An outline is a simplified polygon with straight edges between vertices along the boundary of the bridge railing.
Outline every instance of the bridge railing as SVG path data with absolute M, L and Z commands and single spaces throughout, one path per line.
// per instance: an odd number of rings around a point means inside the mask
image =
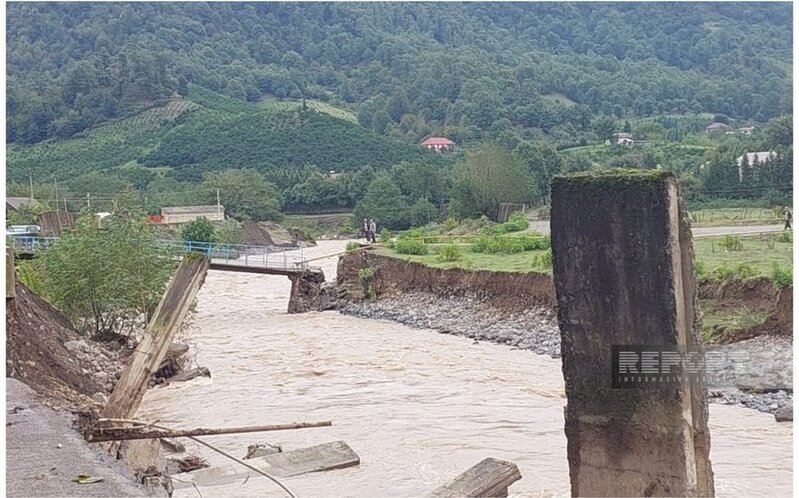
M 23 253 L 32 254 L 39 252 L 45 251 L 55 243 L 59 237 L 21 236 L 7 236 L 7 240 L 10 247 L 17 254 Z
M 176 257 L 185 252 L 199 252 L 204 254 L 214 263 L 234 266 L 282 269 L 287 271 L 307 268 L 303 255 L 303 249 L 291 247 L 246 245 L 240 244 L 225 244 L 191 241 L 169 240 L 161 239 L 156 242 L 158 246 L 166 251 L 168 256 Z M 15 253 L 35 254 L 44 252 L 57 242 L 58 237 L 40 237 L 26 236 L 24 237 L 9 237 L 9 245 Z
M 271 246 L 261 246 L 237 244 L 225 244 L 189 241 L 160 240 L 159 244 L 165 247 L 178 252 L 199 252 L 204 254 L 214 263 L 235 266 L 268 268 L 288 270 L 304 269 L 305 265 L 302 248 Z

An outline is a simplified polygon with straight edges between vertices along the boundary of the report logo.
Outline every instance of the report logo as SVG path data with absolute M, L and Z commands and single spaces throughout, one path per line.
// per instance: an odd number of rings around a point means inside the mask
M 747 361 L 749 354 L 740 352 L 710 351 L 704 352 L 683 347 L 666 346 L 612 345 L 612 388 L 635 388 L 650 385 L 664 385 L 688 382 L 693 383 L 704 377 L 709 385 L 720 386 L 734 386 L 741 373 L 739 367 Z

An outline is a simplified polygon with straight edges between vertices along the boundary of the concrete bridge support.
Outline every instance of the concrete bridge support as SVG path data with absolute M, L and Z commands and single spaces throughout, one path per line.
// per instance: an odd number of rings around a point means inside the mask
M 287 312 L 291 314 L 304 313 L 310 311 L 320 311 L 332 308 L 335 300 L 335 288 L 326 284 L 324 275 L 321 270 L 307 270 L 309 271 L 289 273 L 288 276 L 292 283 L 291 292 Z
M 714 496 L 713 475 L 709 458 L 710 442 L 707 421 L 706 390 L 702 374 L 687 377 L 688 365 L 674 358 L 674 350 L 699 348 L 696 298 L 693 274 L 693 252 L 690 231 L 674 176 L 660 171 L 623 171 L 600 174 L 580 174 L 554 179 L 552 190 L 552 229 L 553 267 L 562 340 L 563 368 L 566 390 L 565 427 L 572 496 Z M 653 368 L 668 371 L 676 381 L 639 382 Z M 619 349 L 626 349 L 626 360 L 619 364 Z M 617 375 L 622 371 L 630 375 L 623 378 Z

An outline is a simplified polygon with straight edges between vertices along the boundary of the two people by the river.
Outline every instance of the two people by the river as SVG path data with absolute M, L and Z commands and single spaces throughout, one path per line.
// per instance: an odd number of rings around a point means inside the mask
M 376 222 L 372 219 L 363 218 L 362 231 L 367 242 L 376 242 L 376 233 L 377 229 Z

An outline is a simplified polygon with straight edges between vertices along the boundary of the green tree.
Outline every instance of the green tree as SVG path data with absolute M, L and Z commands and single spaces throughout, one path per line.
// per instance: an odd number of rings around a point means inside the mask
M 226 219 L 216 231 L 217 241 L 222 244 L 236 245 L 244 243 L 245 239 L 244 231 L 239 223 L 232 219 Z
M 157 243 L 154 231 L 141 215 L 115 214 L 103 220 L 102 227 L 95 213 L 87 209 L 80 214 L 75 230 L 65 233 L 40 259 L 40 288 L 34 289 L 66 314 L 83 333 L 130 332 L 144 320 L 148 320 L 158 303 L 176 263 Z
M 493 143 L 484 143 L 467 150 L 464 159 L 456 163 L 453 172 L 453 187 L 451 208 L 459 217 L 469 217 L 483 215 L 495 219 L 498 214 L 500 203 L 507 202 L 528 203 L 533 195 L 534 178 L 523 162 L 507 150 Z
M 225 208 L 226 213 L 232 217 L 241 220 L 251 219 L 256 221 L 271 220 L 280 220 L 282 216 L 280 210 L 283 200 L 282 195 L 274 184 L 266 181 L 264 177 L 255 170 L 245 169 L 229 169 L 219 172 L 210 172 L 205 174 L 200 189 L 203 193 L 205 202 L 215 203 L 218 189 L 221 203 Z
M 390 176 L 381 173 L 370 183 L 362 200 L 357 203 L 354 212 L 355 226 L 361 226 L 363 218 L 374 219 L 380 228 L 387 228 L 393 230 L 407 229 L 410 225 L 408 217 L 408 203 L 402 192 Z
M 183 240 L 187 241 L 213 243 L 217 241 L 218 237 L 214 225 L 204 216 L 187 223 L 183 228 L 181 234 Z
M 596 117 L 592 122 L 592 128 L 594 132 L 600 140 L 608 140 L 613 144 L 613 139 L 616 133 L 616 120 L 612 116 L 604 115 L 604 114 Z

